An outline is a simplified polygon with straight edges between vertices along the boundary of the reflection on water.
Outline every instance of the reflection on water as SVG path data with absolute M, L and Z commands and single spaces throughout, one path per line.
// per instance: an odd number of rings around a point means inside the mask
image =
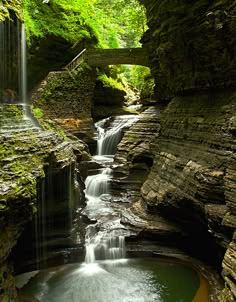
M 101 261 L 95 263 L 71 264 L 40 271 L 37 275 L 33 277 L 23 289 L 24 294 L 33 296 L 42 302 L 108 302 L 112 301 L 117 302 L 188 302 L 192 301 L 200 285 L 199 280 L 198 273 L 190 268 L 177 263 L 161 262 L 149 259 L 131 259 L 133 260 Z M 27 277 L 27 273 L 17 277 L 19 283 Z

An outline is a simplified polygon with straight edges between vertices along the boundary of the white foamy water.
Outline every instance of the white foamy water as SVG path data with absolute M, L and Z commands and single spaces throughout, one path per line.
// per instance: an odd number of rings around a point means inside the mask
M 101 225 L 89 226 L 87 227 L 86 238 L 86 250 L 85 263 L 95 263 L 97 259 L 121 259 L 125 258 L 125 238 L 122 232 L 122 228 L 119 218 L 108 202 L 104 201 L 102 197 L 110 194 L 110 182 L 112 178 L 112 170 L 107 165 L 112 162 L 115 153 L 122 136 L 122 129 L 129 127 L 137 120 L 137 116 L 121 116 L 114 118 L 108 118 L 98 122 L 96 125 L 98 131 L 97 150 L 97 154 L 93 158 L 100 163 L 104 163 L 106 167 L 98 171 L 98 174 L 87 176 L 85 183 L 85 193 L 87 200 L 87 206 L 85 207 L 84 212 L 91 220 L 99 221 L 103 221 L 102 230 L 99 231 Z M 118 232 L 114 231 L 118 228 Z

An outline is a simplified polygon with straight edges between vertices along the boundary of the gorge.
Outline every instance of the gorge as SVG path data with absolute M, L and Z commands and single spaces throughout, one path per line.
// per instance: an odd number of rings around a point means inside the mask
M 172 1 L 139 0 L 146 10 L 148 28 L 141 39 L 155 82 L 154 94 L 144 101 L 140 100 L 141 107 L 130 116 L 131 107 L 125 108 L 124 93 L 116 88 L 107 86 L 96 76 L 97 70 L 84 64 L 74 73 L 61 70 L 77 52 L 75 43 L 65 51 L 65 60 L 59 70 L 53 67 L 61 61 L 39 65 L 43 49 L 50 55 L 50 45 L 58 45 L 57 50 L 66 48 L 69 43 L 65 39 L 62 43 L 56 35 L 34 40 L 29 51 L 29 89 L 35 87 L 31 96 L 31 109 L 35 117 L 25 116 L 25 106 L 19 104 L 24 97 L 19 87 L 25 86 L 18 71 L 13 72 L 18 64 L 17 49 L 11 47 L 6 59 L 4 55 L 6 48 L 0 46 L 0 79 L 7 72 L 3 63 L 8 62 L 10 53 L 15 61 L 8 63 L 13 77 L 0 82 L 0 137 L 1 141 L 0 212 L 1 229 L 0 238 L 0 300 L 4 302 L 11 301 L 35 301 L 30 295 L 39 301 L 142 301 L 182 301 L 184 292 L 186 301 L 214 301 L 227 302 L 236 300 L 236 250 L 235 239 L 236 161 L 235 153 L 236 143 L 235 56 L 235 16 L 236 4 L 232 1 L 197 1 L 193 4 L 186 1 Z M 175 280 L 183 278 L 185 285 L 180 296 L 165 296 L 162 289 L 170 285 L 159 280 L 171 279 L 173 271 L 184 271 L 181 277 L 175 274 Z M 32 275 L 26 278 L 28 292 L 16 290 L 14 274 L 31 271 Z M 19 13 L 20 1 L 12 1 L 13 9 L 9 8 L 9 1 L 4 1 L 0 20 L 7 17 L 8 12 L 21 18 Z M 55 2 L 43 3 L 36 1 L 40 15 L 42 7 L 51 12 L 61 12 Z M 96 157 L 96 139 L 104 146 L 112 146 L 113 150 L 101 148 Z M 0 41 L 4 37 L 3 30 L 6 21 L 0 21 Z M 13 100 L 5 100 L 6 90 L 14 96 Z M 100 141 L 96 127 L 106 135 Z M 17 26 L 15 21 L 10 23 L 13 32 Z M 157 275 L 162 271 L 166 271 L 166 278 Z M 91 33 L 90 47 L 96 39 Z M 32 74 L 37 69 L 41 69 L 32 80 Z M 107 137 L 116 137 L 111 145 Z M 95 297 L 91 294 L 95 289 L 99 291 Z M 144 296 L 137 290 L 144 287 Z M 120 259 L 111 263 L 105 259 Z M 158 286 L 152 282 L 159 277 Z M 90 281 L 91 288 L 84 291 Z M 159 261 L 161 256 L 169 261 Z M 84 39 L 79 48 L 84 48 Z M 87 270 L 92 263 L 92 271 Z M 173 287 L 182 287 L 177 283 Z

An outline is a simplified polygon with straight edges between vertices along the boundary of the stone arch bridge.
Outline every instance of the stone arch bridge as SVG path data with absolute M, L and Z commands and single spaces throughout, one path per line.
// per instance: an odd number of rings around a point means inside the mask
M 85 49 L 78 54 L 65 68 L 71 71 L 77 69 L 82 62 L 85 62 L 94 67 L 101 67 L 109 65 L 118 65 L 123 64 L 136 65 L 140 65 L 149 67 L 149 63 L 147 51 L 143 48 L 131 48 L 97 49 Z

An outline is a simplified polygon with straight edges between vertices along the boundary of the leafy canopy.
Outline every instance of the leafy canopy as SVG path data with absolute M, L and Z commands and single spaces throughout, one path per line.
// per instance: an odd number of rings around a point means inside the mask
M 48 34 L 53 34 L 62 37 L 71 42 L 79 42 L 83 37 L 90 38 L 96 37 L 99 47 L 135 47 L 139 45 L 139 40 L 146 28 L 145 10 L 143 6 L 139 4 L 138 0 L 51 0 L 47 1 L 37 0 L 22 0 L 23 5 L 24 17 L 28 34 L 28 37 L 33 36 L 42 37 Z

